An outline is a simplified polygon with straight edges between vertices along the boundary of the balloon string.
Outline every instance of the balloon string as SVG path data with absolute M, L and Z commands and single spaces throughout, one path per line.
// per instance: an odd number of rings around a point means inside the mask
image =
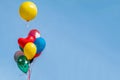
M 28 29 L 29 25 L 29 22 L 26 22 L 26 26 Z
M 28 80 L 30 80 L 31 74 L 31 72 L 29 68 L 28 75 Z

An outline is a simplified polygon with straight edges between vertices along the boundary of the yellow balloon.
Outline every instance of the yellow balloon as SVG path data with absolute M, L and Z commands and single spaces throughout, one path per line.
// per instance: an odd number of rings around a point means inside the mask
M 29 21 L 35 18 L 37 14 L 38 10 L 37 12 L 37 7 L 33 2 L 29 1 L 26 1 L 22 3 L 19 9 L 19 13 L 22 18 L 27 21 Z
M 30 42 L 29 42 L 25 45 L 24 50 L 24 55 L 28 58 L 26 59 L 30 60 L 35 56 L 37 49 L 34 43 Z

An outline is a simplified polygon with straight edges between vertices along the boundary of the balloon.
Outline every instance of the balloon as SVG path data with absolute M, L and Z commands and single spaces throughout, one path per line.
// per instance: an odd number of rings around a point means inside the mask
M 32 36 L 28 36 L 27 38 L 20 38 L 18 39 L 18 43 L 21 48 L 25 48 L 23 47 L 27 44 L 26 43 L 30 42 L 34 42 L 35 40 L 36 39 Z
M 19 46 L 20 49 L 23 53 L 23 48 Z
M 29 21 L 35 18 L 37 14 L 38 10 L 37 12 L 37 7 L 33 2 L 29 1 L 26 1 L 22 3 L 19 9 L 19 13 L 22 18 L 27 21 Z
M 37 49 L 37 54 L 40 54 L 44 49 L 46 45 L 46 44 L 45 40 L 41 37 L 39 38 L 37 38 L 34 43 L 36 45 Z
M 40 56 L 41 53 L 37 54 L 35 54 L 34 58 L 38 58 L 36 57 Z
M 33 29 L 29 32 L 28 36 L 32 36 L 36 38 L 39 38 L 40 37 L 40 33 L 37 29 Z
M 30 63 L 32 63 L 34 59 L 32 59 L 31 58 Z
M 18 52 L 15 52 L 14 56 L 14 60 L 17 62 L 19 56 L 20 56 L 25 54 L 21 51 L 16 51 Z
M 30 63 L 24 55 L 23 55 L 19 57 L 18 56 L 17 64 L 19 68 L 22 72 L 27 73 L 29 69 L 29 65 Z
M 31 42 L 30 42 L 26 44 L 24 48 L 24 55 L 28 58 L 26 59 L 31 60 L 35 55 L 37 50 L 35 44 Z

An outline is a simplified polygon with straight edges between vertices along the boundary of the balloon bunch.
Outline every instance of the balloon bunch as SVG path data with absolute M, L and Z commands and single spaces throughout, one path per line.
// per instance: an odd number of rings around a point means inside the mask
M 46 43 L 44 39 L 40 36 L 40 32 L 36 29 L 32 29 L 29 33 L 27 37 L 25 38 L 19 38 L 18 41 L 19 47 L 21 51 L 17 51 L 14 56 L 14 58 L 17 63 L 18 67 L 22 72 L 27 73 L 29 69 L 30 65 L 33 61 L 33 60 L 39 56 L 44 49 L 46 45 Z
M 17 64 L 19 69 L 23 72 L 25 73 L 29 73 L 30 74 L 30 65 L 33 61 L 33 60 L 39 56 L 44 49 L 46 45 L 46 44 L 45 40 L 41 37 L 40 33 L 37 29 L 33 29 L 27 34 L 29 35 L 25 38 L 19 38 L 18 40 L 19 48 L 21 49 L 14 54 L 14 58 Z M 27 1 L 23 2 L 20 6 L 19 11 L 19 15 L 20 13 L 21 18 L 28 22 L 34 19 L 37 15 L 37 7 L 33 2 L 29 1 Z M 30 80 L 30 76 L 29 74 L 28 76 L 28 80 Z

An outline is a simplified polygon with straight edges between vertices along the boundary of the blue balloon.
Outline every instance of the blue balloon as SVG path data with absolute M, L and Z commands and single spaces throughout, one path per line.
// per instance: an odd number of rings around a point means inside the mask
M 44 49 L 46 45 L 46 44 L 45 40 L 43 38 L 39 37 L 38 39 L 37 37 L 34 43 L 36 45 L 37 49 L 37 54 L 40 54 Z

